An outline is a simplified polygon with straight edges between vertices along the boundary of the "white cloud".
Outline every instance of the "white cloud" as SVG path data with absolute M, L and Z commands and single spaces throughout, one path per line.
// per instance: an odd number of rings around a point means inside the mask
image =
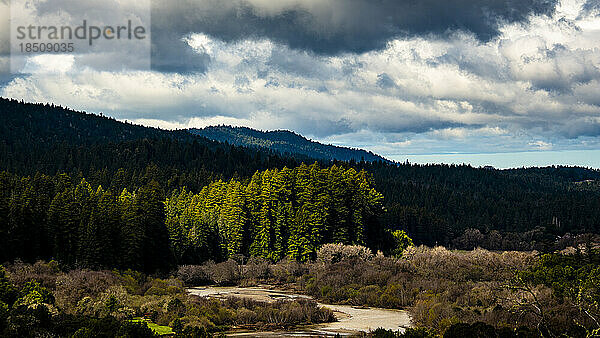
M 548 150 L 552 149 L 552 143 L 545 142 L 540 140 L 537 141 L 528 143 L 530 144 L 529 145 L 539 150 Z

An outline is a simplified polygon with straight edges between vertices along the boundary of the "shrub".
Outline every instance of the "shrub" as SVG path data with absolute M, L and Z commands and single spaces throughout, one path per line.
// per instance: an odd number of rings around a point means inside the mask
M 21 293 L 23 296 L 16 301 L 13 306 L 16 307 L 23 306 L 28 307 L 35 306 L 41 304 L 46 304 L 53 305 L 55 300 L 54 297 L 50 291 L 43 287 L 36 281 L 32 281 L 27 283 L 21 291 Z
M 236 321 L 235 319 L 236 325 L 252 324 L 257 322 L 257 314 L 253 311 L 243 307 L 236 310 Z
M 267 280 L 270 276 L 270 265 L 268 261 L 263 258 L 259 257 L 251 257 L 248 261 L 244 268 L 244 278 L 252 281 L 256 281 Z
M 317 253 L 317 259 L 322 262 L 329 263 L 336 263 L 341 261 L 355 259 L 364 261 L 372 259 L 373 255 L 371 251 L 367 248 L 363 246 L 353 245 L 346 245 L 340 243 L 336 244 L 326 244 L 322 246 Z
M 169 325 L 172 329 L 174 332 L 179 334 L 183 332 L 184 328 L 184 327 L 180 319 L 178 318 L 177 318 L 173 320 Z
M 228 260 L 228 261 L 216 264 L 207 264 L 206 267 L 207 271 L 208 271 L 212 281 L 219 285 L 226 286 L 235 285 L 239 282 L 241 278 L 241 274 L 240 269 L 237 263 L 233 260 Z
M 54 290 L 56 286 L 56 281 L 60 271 L 58 264 L 54 261 L 47 262 L 39 261 L 33 264 L 26 264 L 20 261 L 17 261 L 13 264 L 8 266 L 9 278 L 14 285 L 18 287 L 22 287 L 27 283 L 31 281 L 38 281 L 43 287 Z
M 196 265 L 183 265 L 178 268 L 176 275 L 176 277 L 180 279 L 188 286 L 196 286 L 207 285 L 212 283 L 211 277 L 207 271 L 204 266 Z
M 19 296 L 19 292 L 7 277 L 6 272 L 2 266 L 0 266 L 0 302 L 5 303 L 10 306 L 17 300 Z
M 288 283 L 295 282 L 297 278 L 301 277 L 306 274 L 307 274 L 309 269 L 307 264 L 303 264 L 293 259 L 286 258 L 276 264 L 269 267 L 273 277 L 277 282 L 284 283 Z
M 62 275 L 57 278 L 55 294 L 57 305 L 68 313 L 76 313 L 78 303 L 82 298 L 87 297 L 97 298 L 103 293 L 107 291 L 112 286 L 120 285 L 119 277 L 112 272 L 106 271 L 74 270 L 66 274 Z

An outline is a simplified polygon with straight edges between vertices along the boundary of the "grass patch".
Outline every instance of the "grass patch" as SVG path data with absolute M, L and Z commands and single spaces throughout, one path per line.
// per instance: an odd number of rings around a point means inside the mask
M 173 334 L 175 333 L 170 326 L 162 326 L 154 323 L 148 320 L 138 317 L 135 318 L 130 321 L 133 322 L 142 322 L 146 323 L 149 328 L 156 334 L 159 335 L 168 335 Z

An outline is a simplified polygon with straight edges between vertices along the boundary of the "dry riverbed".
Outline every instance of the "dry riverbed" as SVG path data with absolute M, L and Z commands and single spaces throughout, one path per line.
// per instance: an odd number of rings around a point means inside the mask
M 368 331 L 380 328 L 403 331 L 407 327 L 411 326 L 410 318 L 407 311 L 375 308 L 362 308 L 345 305 L 320 304 L 318 305 L 332 309 L 338 321 L 330 323 L 308 326 L 289 332 L 263 332 L 233 333 L 232 336 L 243 336 L 264 337 L 287 336 L 299 337 L 304 336 L 323 336 L 348 335 L 360 331 Z M 281 299 L 291 299 L 304 298 L 311 299 L 311 297 L 278 290 L 259 287 L 251 288 L 229 287 L 197 287 L 188 289 L 189 293 L 200 296 L 219 298 L 237 297 L 269 302 Z

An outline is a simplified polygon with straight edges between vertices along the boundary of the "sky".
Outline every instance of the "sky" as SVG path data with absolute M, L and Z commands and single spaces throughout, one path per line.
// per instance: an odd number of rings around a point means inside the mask
M 151 0 L 151 68 L 139 69 L 113 62 L 109 68 L 106 57 L 63 55 L 33 58 L 29 61 L 41 68 L 52 67 L 50 72 L 8 73 L 9 29 L 0 30 L 0 96 L 35 102 L 50 102 L 89 112 L 100 112 L 118 119 L 170 129 L 224 124 L 250 127 L 263 130 L 288 129 L 320 142 L 366 149 L 393 160 L 423 163 L 470 163 L 474 165 L 492 165 L 499 168 L 561 164 L 600 168 L 600 0 L 195 0 Z M 131 0 L 30 0 L 37 15 L 75 16 L 122 4 Z M 9 19 L 7 0 L 0 0 L 0 23 Z M 110 57 L 133 59 L 135 51 L 118 49 Z

